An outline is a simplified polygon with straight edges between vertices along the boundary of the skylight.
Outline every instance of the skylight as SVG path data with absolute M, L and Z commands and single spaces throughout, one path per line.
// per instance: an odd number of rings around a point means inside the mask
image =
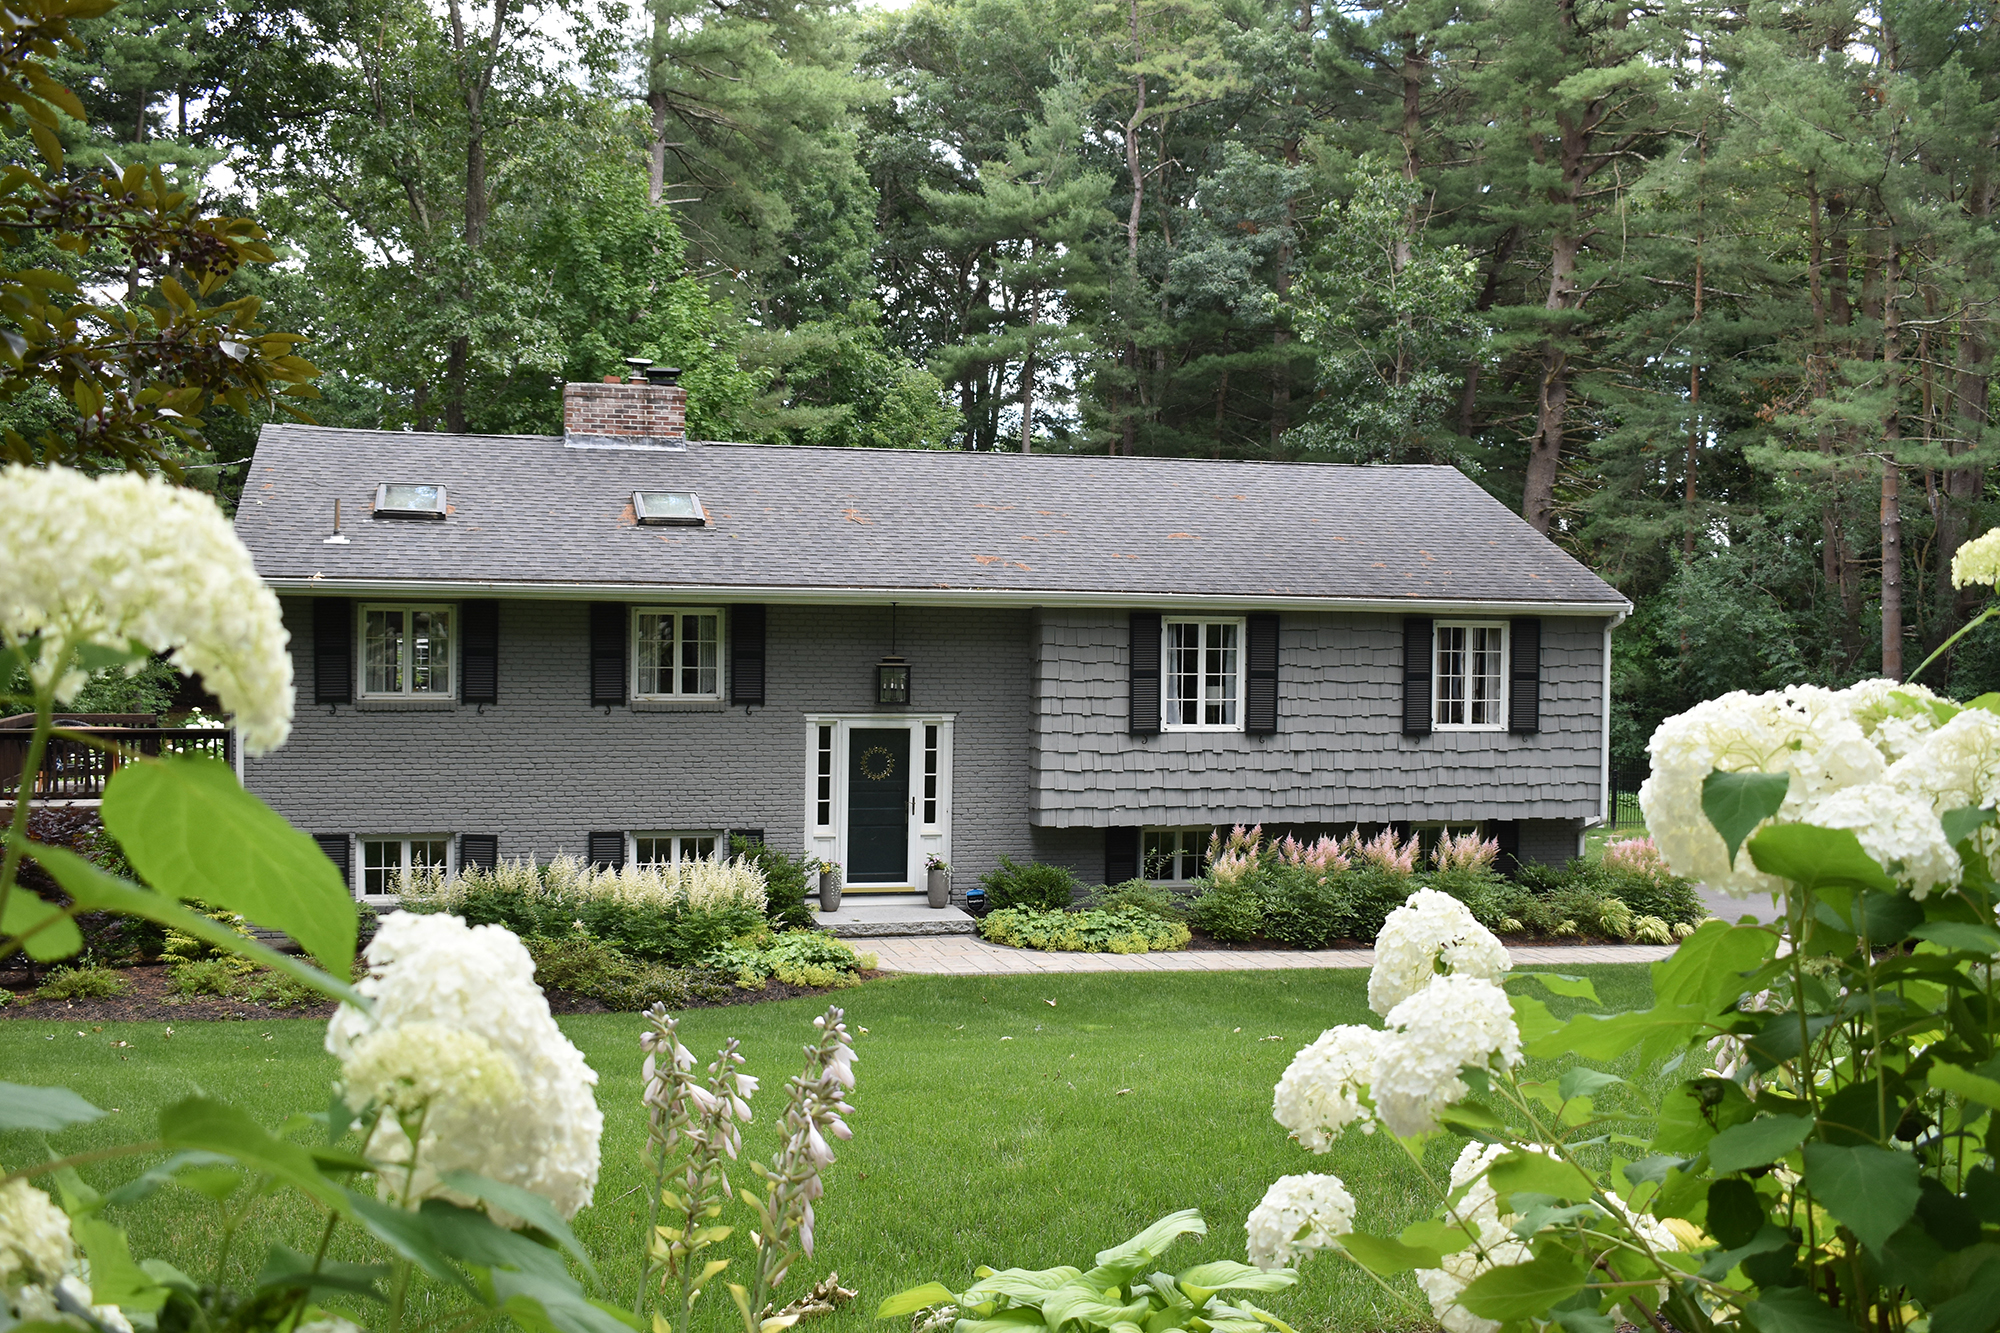
M 384 483 L 378 486 L 374 507 L 374 515 L 379 518 L 426 518 L 443 519 L 447 512 L 446 488 L 441 485 Z
M 633 495 L 634 512 L 639 523 L 653 525 L 705 526 L 705 512 L 694 492 L 662 491 L 636 491 Z

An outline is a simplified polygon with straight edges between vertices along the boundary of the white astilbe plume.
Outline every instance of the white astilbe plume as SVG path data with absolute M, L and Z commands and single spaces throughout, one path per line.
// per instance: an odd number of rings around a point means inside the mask
M 232 714 L 246 751 L 260 754 L 283 744 L 289 733 L 294 702 L 292 661 L 277 599 L 259 578 L 249 553 L 211 498 L 157 479 L 123 472 L 92 478 L 62 467 L 28 468 L 15 465 L 0 472 L 0 643 L 14 647 L 40 635 L 44 647 L 29 670 L 38 689 L 53 686 L 58 702 L 67 702 L 88 678 L 67 656 L 84 645 L 168 654 L 178 670 L 198 676 Z
M 1373 1132 L 1373 1112 L 1359 1099 L 1366 1091 L 1366 1081 L 1383 1033 L 1360 1025 L 1343 1025 L 1329 1029 L 1295 1056 L 1274 1089 L 1273 1116 L 1297 1142 L 1314 1153 L 1327 1153 L 1344 1127 L 1360 1121 L 1365 1132 Z
M 1465 1096 L 1469 1090 L 1458 1074 L 1463 1065 L 1509 1068 L 1522 1060 L 1519 1034 L 1506 993 L 1492 981 L 1472 976 L 1444 976 L 1398 1005 L 1385 1019 L 1389 1029 L 1382 1039 L 1369 1077 L 1378 1117 L 1395 1134 L 1408 1137 L 1437 1129 L 1436 1115 Z
M 1782 892 L 1785 882 L 1756 870 L 1745 845 L 1732 864 L 1725 845 L 1701 807 L 1702 786 L 1712 771 L 1788 773 L 1791 781 L 1774 823 L 1811 822 L 1811 810 L 1834 792 L 1878 780 L 1888 768 L 1884 757 L 1851 713 L 1850 700 L 1839 693 L 1814 686 L 1791 686 L 1782 691 L 1756 695 L 1735 691 L 1662 722 L 1649 743 L 1653 771 L 1641 788 L 1640 801 L 1649 831 L 1672 871 L 1736 895 Z
M 1352 1231 L 1356 1203 L 1340 1179 L 1332 1174 L 1310 1174 L 1287 1175 L 1274 1182 L 1246 1220 L 1248 1262 L 1267 1270 L 1290 1267 L 1313 1252 L 1338 1246 L 1338 1238 Z
M 352 1103 L 374 1096 L 389 1105 L 366 1149 L 375 1160 L 407 1168 L 411 1146 L 403 1125 L 421 1126 L 414 1172 L 391 1170 L 397 1196 L 411 1206 L 432 1194 L 459 1199 L 437 1181 L 448 1170 L 465 1169 L 543 1196 L 567 1219 L 589 1202 L 597 1179 L 602 1116 L 591 1092 L 598 1078 L 554 1023 L 525 949 L 512 933 L 497 925 L 470 927 L 456 916 L 399 912 L 386 918 L 365 952 L 371 971 L 355 988 L 375 1003 L 372 1016 L 343 1003 L 329 1024 L 325 1049 L 341 1060 Z M 465 1077 L 435 1079 L 408 1062 L 425 1051 Z
M 1934 886 L 1957 884 L 1962 868 L 1958 855 L 1947 840 L 1939 819 L 1928 799 L 1900 790 L 1888 782 L 1878 782 L 1840 791 L 1814 807 L 1809 821 L 1816 826 L 1853 831 L 1863 850 L 1921 901 Z
M 1962 588 L 1970 584 L 1982 584 L 1990 587 L 2000 583 L 2000 527 L 1996 527 L 1977 538 L 1960 546 L 1954 556 L 1952 564 L 1952 580 L 1954 588 Z
M 1457 899 L 1438 890 L 1422 889 L 1410 895 L 1403 906 L 1390 913 L 1375 943 L 1375 960 L 1367 990 L 1371 1010 L 1385 1016 L 1406 999 L 1434 983 L 1441 963 L 1453 974 L 1500 980 L 1511 967 L 1511 958 L 1503 944 Z

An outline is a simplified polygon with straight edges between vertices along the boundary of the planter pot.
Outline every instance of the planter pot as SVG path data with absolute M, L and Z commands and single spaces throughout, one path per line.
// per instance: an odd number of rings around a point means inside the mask
M 948 906 L 950 899 L 949 876 L 948 871 L 933 868 L 927 871 L 927 886 L 928 906 L 934 909 L 941 909 Z
M 839 872 L 822 872 L 819 876 L 818 892 L 821 910 L 828 912 L 837 912 L 840 906 L 842 887 Z

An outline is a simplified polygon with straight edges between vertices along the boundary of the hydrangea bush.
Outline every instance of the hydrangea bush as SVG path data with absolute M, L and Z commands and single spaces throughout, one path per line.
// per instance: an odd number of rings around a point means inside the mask
M 1512 971 L 1506 949 L 1449 896 L 1417 892 L 1386 923 L 1368 994 L 1384 1026 L 1337 1026 L 1299 1053 L 1274 1090 L 1274 1116 L 1305 1150 L 1337 1158 L 1345 1132 L 1388 1132 L 1435 1191 L 1438 1214 L 1391 1237 L 1354 1228 L 1357 1204 L 1336 1174 L 1301 1174 L 1279 1180 L 1247 1221 L 1252 1262 L 1277 1269 L 1330 1250 L 1378 1279 L 1386 1296 L 1453 1333 L 1610 1333 L 1620 1322 L 1687 1333 L 1736 1328 L 1756 1333 L 1990 1333 L 2000 1322 L 2000 1070 L 1994 993 L 2000 860 L 2000 695 L 1961 705 L 1918 687 L 1874 680 L 1840 691 L 1803 687 L 1713 700 L 1663 724 L 1652 740 L 1653 773 L 1640 796 L 1658 847 L 1619 849 L 1743 897 L 1774 896 L 1776 920 L 1707 921 L 1653 968 L 1655 1003 L 1647 1010 L 1556 1019 L 1530 986 L 1596 1003 L 1583 979 Z M 1675 1080 L 1663 1098 L 1637 1090 L 1601 1066 L 1631 1053 Z M 1424 1171 L 1424 1144 L 1447 1130 L 1469 1139 L 1444 1181 Z M 1559 1075 L 1528 1077 L 1526 1057 L 1559 1063 Z M 1420 1300 L 1393 1278 L 1411 1274 Z

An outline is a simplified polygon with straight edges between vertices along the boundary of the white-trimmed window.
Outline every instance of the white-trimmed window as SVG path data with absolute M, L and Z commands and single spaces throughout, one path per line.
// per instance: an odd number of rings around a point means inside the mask
M 721 844 L 720 830 L 691 831 L 640 832 L 632 834 L 632 862 L 638 865 L 668 865 L 687 860 L 714 859 Z
M 1242 730 L 1241 702 L 1244 694 L 1244 621 L 1241 617 L 1216 619 L 1169 619 L 1163 623 L 1163 727 L 1170 730 Z
M 1199 877 L 1205 869 L 1206 850 L 1213 832 L 1207 826 L 1181 828 L 1147 828 L 1142 831 L 1141 850 L 1141 878 L 1156 883 L 1186 883 Z
M 359 610 L 362 650 L 361 696 L 373 698 L 417 698 L 450 697 L 453 690 L 454 662 L 453 607 L 445 604 L 405 604 L 364 604 Z
M 1440 621 L 1435 624 L 1433 724 L 1437 730 L 1502 730 L 1506 724 L 1507 627 L 1505 622 Z
M 633 698 L 720 698 L 722 612 L 715 608 L 681 608 L 640 606 L 633 609 Z
M 428 870 L 438 870 L 448 875 L 452 872 L 451 859 L 452 838 L 446 835 L 424 835 L 405 837 L 364 837 L 360 839 L 362 856 L 359 890 L 361 897 L 368 900 L 391 900 L 399 893 L 406 875 L 413 876 Z

